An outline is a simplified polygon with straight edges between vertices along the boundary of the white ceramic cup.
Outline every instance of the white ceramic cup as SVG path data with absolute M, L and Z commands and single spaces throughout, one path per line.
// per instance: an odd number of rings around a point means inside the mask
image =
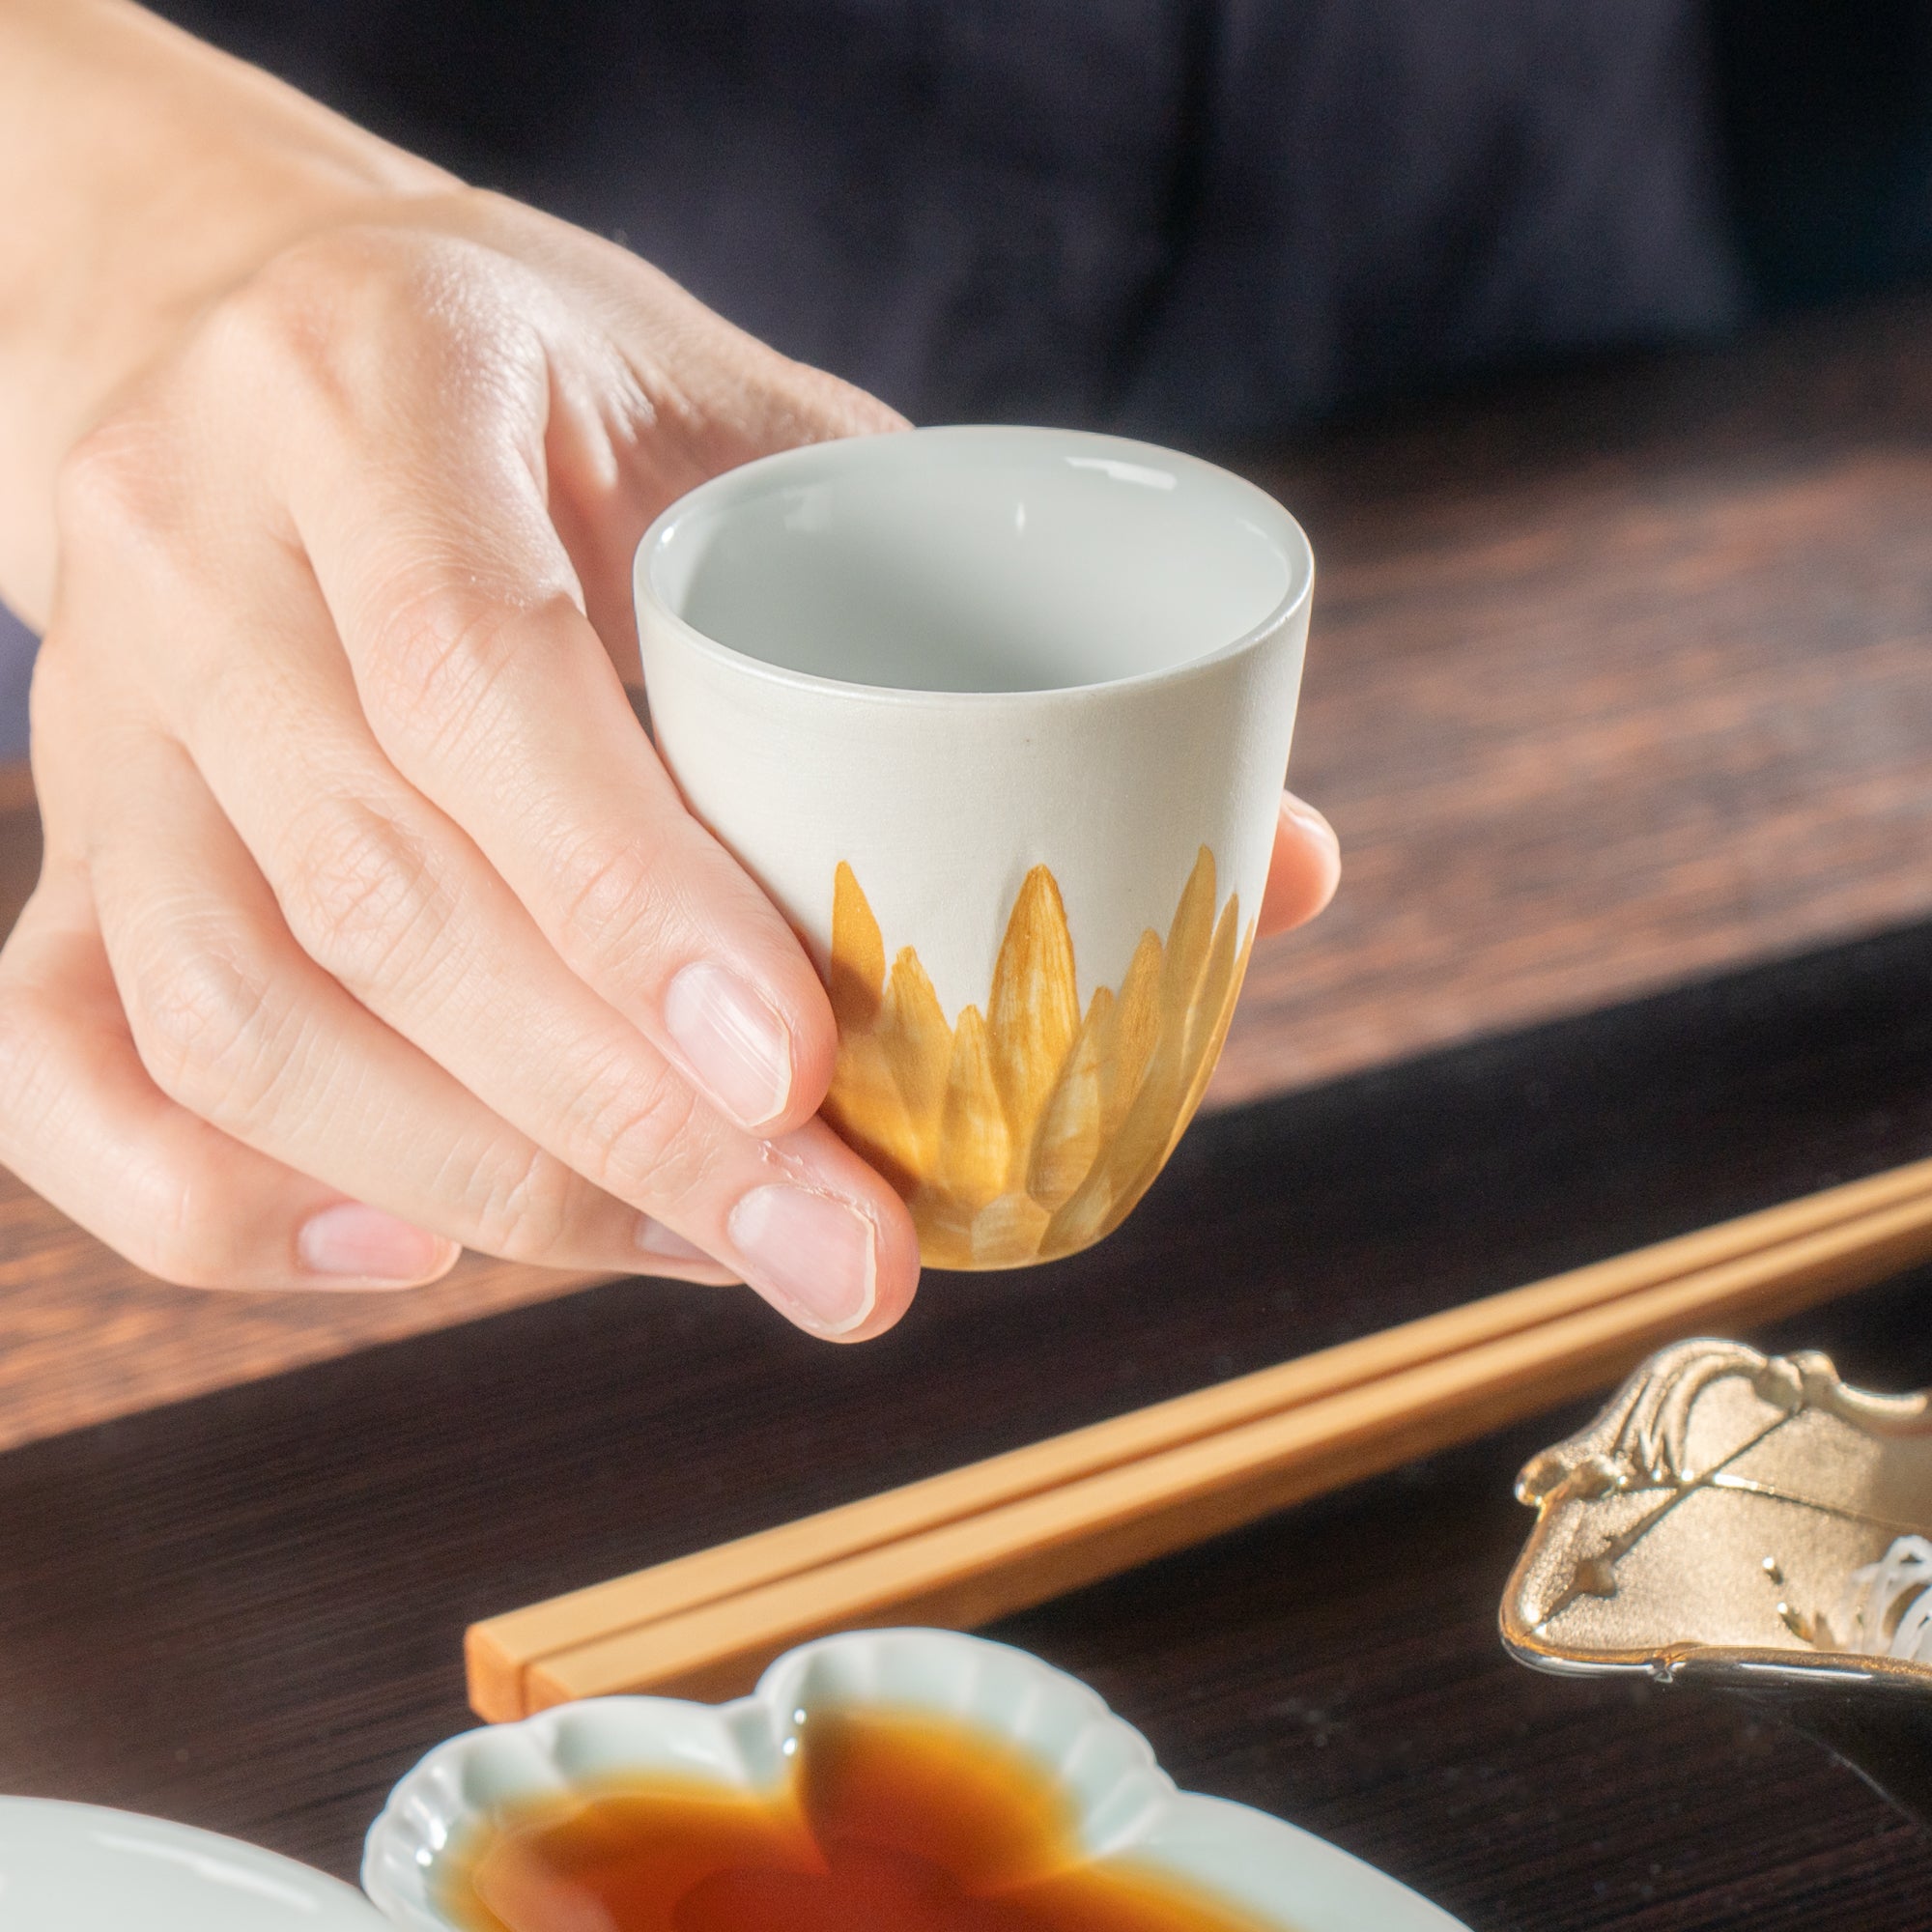
M 656 744 L 690 807 L 785 912 L 828 980 L 841 1042 L 826 1117 L 909 1201 L 926 1263 L 949 1267 L 1012 1266 L 1074 1252 L 1112 1230 L 1151 1183 L 1198 1103 L 1225 1037 L 1264 886 L 1294 717 L 1314 571 L 1307 540 L 1292 517 L 1257 487 L 1199 460 L 1112 438 L 1049 430 L 964 427 L 816 443 L 753 463 L 699 487 L 660 517 L 639 546 L 635 580 L 644 679 Z

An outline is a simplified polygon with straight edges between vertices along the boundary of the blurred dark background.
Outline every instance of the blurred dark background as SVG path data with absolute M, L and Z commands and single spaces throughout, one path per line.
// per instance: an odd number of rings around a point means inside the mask
M 1920 0 L 164 0 L 160 11 L 450 168 L 627 241 L 753 332 L 876 389 L 916 418 L 1023 417 L 1100 424 L 1195 441 L 1264 439 L 1311 416 L 1494 365 L 1735 327 L 1769 308 L 1837 298 L 1932 268 L 1932 6 Z
M 875 390 L 918 420 L 1021 419 L 1108 427 L 1224 453 L 1265 445 L 1308 422 L 1515 368 L 1731 332 L 1796 306 L 1842 300 L 1932 275 L 1932 0 L 160 0 L 159 12 L 457 172 L 626 242 L 753 332 Z M 26 639 L 0 638 L 0 751 L 22 742 Z

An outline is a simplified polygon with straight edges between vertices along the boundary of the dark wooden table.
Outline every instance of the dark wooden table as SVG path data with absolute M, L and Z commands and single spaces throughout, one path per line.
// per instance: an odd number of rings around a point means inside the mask
M 1728 355 L 1670 359 L 1478 400 L 1303 452 L 1289 469 L 1334 568 L 1302 748 L 1356 853 L 1358 885 L 1329 929 L 1269 956 L 1221 1096 L 1123 1233 L 1084 1257 L 1011 1278 L 934 1276 L 899 1331 L 856 1351 L 810 1345 L 741 1295 L 630 1282 L 567 1294 L 489 1275 L 420 1334 L 316 1333 L 302 1311 L 215 1318 L 134 1281 L 23 1196 L 0 1197 L 0 1320 L 39 1353 L 0 1405 L 21 1418 L 0 1462 L 0 1788 L 120 1804 L 238 1833 L 347 1875 L 385 1788 L 423 1748 L 463 1724 L 460 1631 L 471 1618 L 1932 1149 L 1932 518 L 1922 315 L 1895 310 Z M 1484 1931 L 1932 1925 L 1932 1846 L 1813 1747 L 1688 1692 L 1543 1680 L 1501 1657 L 1494 1607 L 1527 1520 L 1509 1497 L 1517 1463 L 1577 1419 L 1572 1411 L 1421 1464 L 1016 1619 L 998 1632 L 1086 1676 L 1149 1735 L 1181 1781 L 1273 1808 L 1396 1872 Z M 1902 1281 L 1811 1315 L 1776 1339 L 1824 1347 L 1878 1387 L 1932 1381 L 1926 1281 Z M 236 1350 L 198 1383 L 184 1331 Z M 30 867 L 30 833 L 0 829 L 0 870 Z M 133 1324 L 121 1353 L 98 1344 L 89 1321 Z
M 1921 928 L 1212 1118 L 1118 1238 L 1081 1258 L 1019 1277 L 936 1277 L 902 1329 L 865 1350 L 826 1350 L 781 1329 L 744 1298 L 646 1284 L 597 1289 L 30 1445 L 0 1459 L 0 1788 L 106 1801 L 242 1833 L 347 1875 L 386 1786 L 432 1742 L 465 1725 L 459 1642 L 466 1620 L 1403 1317 L 1932 1149 L 1932 928 Z M 1689 1692 L 1584 1686 L 1534 1676 L 1503 1659 L 1493 1628 L 1499 1590 L 1527 1520 L 1509 1496 L 1520 1460 L 1575 1417 L 1556 1415 L 1015 1619 L 996 1632 L 1085 1675 L 1151 1740 L 1183 1782 L 1275 1809 L 1398 1873 L 1486 1932 L 1592 1927 L 1923 1928 L 1932 1918 L 1932 1845 L 1812 1747 Z M 1811 1315 L 1792 1331 L 1880 1386 L 1932 1379 L 1928 1282 L 1905 1282 Z

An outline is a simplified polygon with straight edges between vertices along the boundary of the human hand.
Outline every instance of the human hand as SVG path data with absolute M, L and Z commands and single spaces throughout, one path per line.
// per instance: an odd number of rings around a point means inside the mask
M 1340 845 L 1332 827 L 1321 812 L 1293 794 L 1284 793 L 1279 810 L 1269 874 L 1257 919 L 1257 932 L 1262 936 L 1285 933 L 1310 922 L 1327 907 L 1339 885 L 1341 873 Z
M 126 385 L 61 467 L 57 582 L 34 696 L 34 763 L 47 838 L 43 879 L 0 958 L 0 1160 L 142 1267 L 178 1283 L 263 1288 L 406 1286 L 444 1272 L 462 1244 L 526 1262 L 748 1282 L 802 1327 L 846 1340 L 877 1334 L 905 1309 L 919 1274 L 911 1219 L 891 1188 L 815 1119 L 837 1051 L 829 1002 L 796 938 L 751 880 L 685 810 L 624 696 L 637 660 L 628 580 L 635 542 L 664 504 L 716 470 L 796 441 L 896 426 L 881 404 L 752 342 L 624 250 L 517 205 L 452 185 L 441 192 L 358 199 L 240 278 Z M 1333 888 L 1333 835 L 1286 811 L 1263 927 L 1309 917 Z
M 649 518 L 696 480 L 774 446 L 895 422 L 880 405 L 750 342 L 622 250 L 513 205 L 460 190 L 315 235 L 275 256 L 135 384 L 67 460 L 59 488 L 60 577 L 35 690 L 35 764 L 48 844 L 43 880 L 4 956 L 8 1157 L 24 1178 L 145 1267 L 178 1281 L 272 1286 L 421 1281 L 444 1270 L 460 1242 L 526 1261 L 747 1279 L 809 1327 L 860 1336 L 895 1319 L 917 1280 L 916 1239 L 897 1197 L 812 1117 L 834 1064 L 833 1021 L 813 970 L 781 917 L 684 810 L 629 707 L 629 555 Z

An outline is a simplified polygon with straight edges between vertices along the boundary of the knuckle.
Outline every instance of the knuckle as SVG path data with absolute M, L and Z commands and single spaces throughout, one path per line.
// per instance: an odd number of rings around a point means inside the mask
M 481 252 L 455 238 L 376 224 L 350 223 L 334 226 L 292 243 L 268 261 L 247 285 L 251 296 L 268 314 L 298 326 L 310 316 L 327 325 L 412 325 L 434 328 L 464 308 L 455 286 L 463 264 Z
M 225 1191 L 200 1161 L 179 1161 L 153 1177 L 149 1207 L 125 1251 L 128 1259 L 144 1271 L 175 1286 L 199 1289 L 224 1289 L 249 1285 L 249 1278 L 233 1230 L 235 1218 Z
M 457 296 L 448 253 L 436 239 L 376 227 L 349 226 L 305 239 L 280 251 L 213 306 L 188 351 L 188 361 L 207 395 L 241 399 L 252 408 L 270 398 L 277 412 L 310 427 L 348 432 L 390 408 L 423 367 L 461 366 L 461 323 L 472 306 Z
M 359 265 L 335 237 L 297 244 L 274 258 L 213 306 L 186 352 L 185 364 L 199 397 L 232 422 L 240 411 L 257 412 L 269 401 L 292 433 L 343 437 L 352 429 L 369 382 L 384 366 L 382 346 L 372 313 L 378 271 L 373 264 Z
M 270 257 L 237 294 L 239 309 L 258 311 L 265 320 L 277 324 L 284 332 L 299 327 L 304 318 L 314 318 L 326 325 L 370 299 L 371 291 L 394 278 L 407 239 L 368 226 L 333 226 L 295 242 Z
M 427 956 L 449 923 L 450 895 L 426 843 L 389 815 L 357 801 L 330 800 L 309 814 L 296 840 L 298 849 L 281 889 L 282 906 L 292 931 L 310 956 L 353 990 L 390 987 Z
M 246 1137 L 271 1109 L 286 1052 L 280 1009 L 270 969 L 231 934 L 219 939 L 188 935 L 136 964 L 123 992 L 140 1059 L 162 1092 L 202 1118 Z
M 142 410 L 135 409 L 119 413 L 86 433 L 62 457 L 55 474 L 54 506 L 57 531 L 64 558 L 76 554 L 91 564 L 106 552 L 138 560 L 163 555 L 178 524 L 179 493 L 169 442 Z
M 233 1286 L 238 1277 L 232 1213 L 226 1211 L 206 1162 L 151 1150 L 151 1157 L 135 1166 L 135 1211 L 118 1217 L 117 1239 L 126 1258 L 148 1274 L 185 1288 Z M 35 1135 L 54 1112 L 71 1103 L 73 1066 L 59 1043 L 71 1037 L 45 993 L 11 980 L 0 986 L 0 1117 L 9 1137 Z
M 633 1076 L 617 1084 L 617 1091 L 587 1117 L 580 1132 L 585 1169 L 611 1190 L 632 1198 L 645 1186 L 659 1206 L 674 1208 L 692 1184 L 692 1166 L 700 1105 L 694 1091 L 668 1065 L 642 1078 Z
M 635 829 L 624 837 L 597 831 L 573 841 L 559 856 L 557 895 L 553 941 L 566 961 L 579 971 L 597 969 L 621 972 L 661 942 L 666 853 L 663 838 Z
M 214 306 L 198 342 L 208 363 L 228 373 L 228 379 L 265 377 L 284 384 L 290 376 L 319 383 L 331 391 L 342 372 L 344 352 L 389 303 L 386 290 L 394 272 L 366 232 L 335 231 L 299 242 L 278 253 Z
M 293 376 L 302 391 L 333 403 L 340 416 L 355 416 L 431 374 L 473 400 L 502 393 L 506 382 L 525 391 L 541 362 L 540 342 L 505 284 L 513 265 L 487 248 L 458 237 L 373 224 L 350 224 L 298 241 L 274 256 L 214 310 L 202 340 L 217 366 L 270 379 L 283 396 Z
M 386 722 L 451 729 L 474 711 L 492 661 L 500 613 L 489 598 L 441 570 L 402 572 L 389 584 L 382 611 L 373 613 L 362 634 L 366 640 L 362 681 L 369 703 Z
M 584 1182 L 563 1163 L 540 1148 L 527 1148 L 523 1153 L 486 1163 L 480 1200 L 475 1209 L 473 1243 L 484 1250 L 509 1260 L 543 1264 L 568 1252 L 570 1234 L 578 1222 Z
M 442 758 L 466 744 L 487 753 L 490 734 L 475 727 L 511 667 L 578 616 L 565 591 L 530 586 L 507 569 L 478 568 L 475 560 L 443 555 L 433 541 L 413 543 L 411 560 L 387 574 L 379 607 L 358 627 L 358 681 L 379 735 Z

